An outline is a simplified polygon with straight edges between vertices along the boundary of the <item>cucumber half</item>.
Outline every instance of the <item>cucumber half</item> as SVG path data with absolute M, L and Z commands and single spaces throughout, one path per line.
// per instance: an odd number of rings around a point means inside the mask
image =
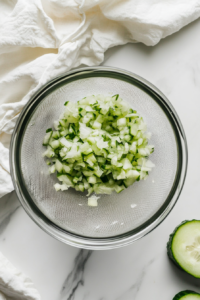
M 169 240 L 167 244 L 167 252 L 169 257 L 175 264 L 186 272 L 195 277 L 200 278 L 200 220 L 192 220 L 190 221 L 185 221 L 175 228 L 174 232 L 170 235 Z
M 197 293 L 193 291 L 185 290 L 186 291 L 182 291 L 175 295 L 173 299 L 174 300 L 200 300 L 200 294 Z

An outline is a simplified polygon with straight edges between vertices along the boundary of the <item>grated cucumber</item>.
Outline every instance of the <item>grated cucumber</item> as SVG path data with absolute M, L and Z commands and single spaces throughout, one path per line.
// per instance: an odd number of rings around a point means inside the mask
M 146 132 L 146 125 L 142 117 L 117 95 L 111 96 L 96 95 L 98 96 L 88 96 L 75 103 L 68 101 L 64 103 L 65 107 L 60 119 L 54 122 L 54 130 L 48 128 L 42 144 L 48 148 L 42 155 L 48 157 L 50 166 L 49 170 L 50 174 L 57 171 L 57 178 L 63 184 L 55 184 L 56 191 L 63 190 L 67 190 L 70 186 L 81 192 L 88 190 L 88 197 L 91 193 L 100 194 L 110 194 L 114 191 L 119 193 L 137 181 L 147 178 L 149 170 L 150 172 L 155 165 L 147 158 L 154 150 L 154 146 L 147 143 L 152 134 Z M 97 199 L 93 194 L 88 200 L 88 205 L 97 206 Z

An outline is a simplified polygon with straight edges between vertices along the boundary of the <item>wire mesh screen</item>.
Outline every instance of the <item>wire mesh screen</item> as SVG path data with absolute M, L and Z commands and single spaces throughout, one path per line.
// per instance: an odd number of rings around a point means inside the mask
M 176 141 L 173 129 L 165 113 L 155 100 L 147 93 L 135 85 L 116 78 L 111 78 L 110 77 L 89 77 L 72 81 L 61 87 L 57 87 L 48 95 L 40 101 L 29 120 L 24 134 L 21 149 L 21 167 L 22 175 L 28 191 L 37 206 L 51 221 L 67 231 L 80 235 L 88 237 L 104 238 L 123 234 L 138 227 L 151 218 L 159 209 L 165 201 L 173 184 L 176 175 L 178 155 Z M 63 192 L 56 192 L 53 185 L 58 181 L 55 174 L 49 175 L 48 168 L 42 155 L 46 148 L 42 144 L 46 129 L 52 127 L 54 120 L 57 120 L 64 109 L 64 103 L 67 101 L 75 102 L 86 96 L 98 94 L 109 95 L 119 94 L 122 99 L 128 102 L 130 106 L 142 116 L 147 125 L 148 131 L 153 133 L 149 143 L 155 145 L 155 150 L 150 159 L 155 165 L 155 167 L 146 180 L 137 182 L 125 190 L 118 194 L 114 193 L 110 195 L 102 195 L 98 201 L 98 207 L 88 207 L 86 193 L 78 192 L 71 188 Z

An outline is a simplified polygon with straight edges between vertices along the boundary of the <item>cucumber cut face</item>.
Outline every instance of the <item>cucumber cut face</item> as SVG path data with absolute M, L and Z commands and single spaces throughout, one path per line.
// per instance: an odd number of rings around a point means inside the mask
M 200 294 L 197 293 L 193 291 L 185 290 L 186 291 L 182 291 L 175 295 L 173 299 L 174 300 L 200 300 Z
M 174 232 L 171 234 L 167 245 L 168 255 L 171 260 L 177 265 L 186 272 L 195 277 L 200 278 L 200 220 L 192 220 L 190 221 L 186 221 L 182 222 L 179 226 L 175 228 Z

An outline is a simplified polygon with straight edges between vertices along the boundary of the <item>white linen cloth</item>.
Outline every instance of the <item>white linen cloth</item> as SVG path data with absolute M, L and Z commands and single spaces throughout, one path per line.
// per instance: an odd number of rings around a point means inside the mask
M 0 0 L 0 154 L 0 197 L 13 190 L 13 187 L 9 171 L 9 140 L 17 118 L 24 105 L 38 88 L 52 78 L 82 64 L 90 66 L 100 64 L 104 58 L 104 53 L 108 48 L 130 42 L 141 42 L 150 46 L 157 44 L 161 39 L 175 32 L 200 16 L 200 0 L 80 0 Z
M 163 38 L 177 31 L 200 16 L 200 0 L 77 0 L 0 0 L 0 197 L 13 190 L 13 187 L 9 171 L 9 141 L 18 116 L 24 105 L 38 88 L 52 78 L 82 64 L 90 66 L 100 64 L 104 58 L 104 53 L 108 48 L 130 42 L 141 42 L 149 46 L 155 45 Z M 0 299 L 41 299 L 30 280 L 20 273 L 0 254 Z
M 0 252 L 0 300 L 41 300 L 40 296 L 38 292 L 35 288 L 31 280 L 22 273 L 15 268 Z

